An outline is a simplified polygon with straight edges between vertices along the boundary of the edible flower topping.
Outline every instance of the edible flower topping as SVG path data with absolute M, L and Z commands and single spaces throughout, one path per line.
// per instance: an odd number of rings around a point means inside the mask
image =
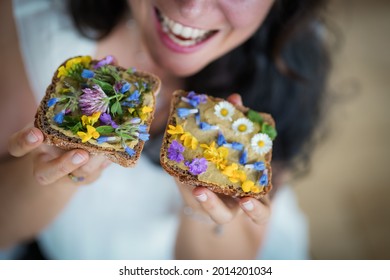
M 91 115 L 96 112 L 106 112 L 108 108 L 109 104 L 109 100 L 107 96 L 100 86 L 98 85 L 94 85 L 92 89 L 91 88 L 87 88 L 83 89 L 83 93 L 80 97 L 79 102 L 79 106 L 83 114 L 87 115 Z
M 255 135 L 254 135 L 251 140 L 251 146 L 253 150 L 257 153 L 261 155 L 268 153 L 272 148 L 272 141 L 270 137 L 267 134 L 263 133 L 259 133 Z
M 245 168 L 251 169 L 255 169 L 257 171 L 261 171 L 265 170 L 265 165 L 263 161 L 258 161 L 260 162 L 256 162 L 252 164 L 247 164 L 246 163 Z
M 183 161 L 184 159 L 183 153 L 185 149 L 184 146 L 177 141 L 175 140 L 173 140 L 168 148 L 168 158 L 173 161 L 175 161 L 179 163 Z
M 232 127 L 236 134 L 237 135 L 245 135 L 251 133 L 253 130 L 254 125 L 253 124 L 249 119 L 245 118 L 240 118 L 233 122 Z
M 107 56 L 94 65 L 94 68 L 97 69 L 103 66 L 108 64 L 112 64 L 114 61 L 114 57 L 110 55 L 108 56 Z
M 208 164 L 207 160 L 204 158 L 195 158 L 190 162 L 188 161 L 184 164 L 189 168 L 189 172 L 193 175 L 199 175 L 203 173 L 207 170 Z
M 83 69 L 81 75 L 82 77 L 87 79 L 92 78 L 94 77 L 95 73 L 92 71 L 87 69 Z
M 83 56 L 81 57 L 76 57 L 71 59 L 66 62 L 65 66 L 63 66 L 63 65 L 58 68 L 58 72 L 57 76 L 58 78 L 68 76 L 73 76 L 71 77 L 78 79 L 77 75 L 81 73 L 83 69 L 88 67 L 89 66 L 91 61 L 91 57 L 89 56 Z
M 238 142 L 233 142 L 231 143 L 227 143 L 223 144 L 224 147 L 231 148 L 235 150 L 241 151 L 244 147 L 244 145 Z
M 222 132 L 219 131 L 217 139 L 217 143 L 220 147 L 221 146 L 227 143 L 227 142 L 225 138 L 222 133 Z
M 227 176 L 228 176 L 229 180 L 234 183 L 240 182 L 244 182 L 246 179 L 246 174 L 243 170 L 239 170 L 238 167 L 239 166 L 235 163 L 232 163 L 232 164 L 226 167 L 221 173 Z
M 124 145 L 126 146 L 123 147 L 126 153 L 130 156 L 131 156 L 135 155 L 135 151 L 128 146 Z
M 180 108 L 179 108 L 177 110 L 177 114 L 179 117 L 180 118 L 185 118 L 189 116 L 190 114 L 194 114 L 198 113 L 199 110 L 197 109 Z
M 247 193 L 250 192 L 253 187 L 255 187 L 255 185 L 253 181 L 248 180 L 244 182 L 243 183 L 241 187 L 243 191 Z
M 209 130 L 219 130 L 219 127 L 218 126 L 209 124 L 205 122 L 200 122 L 199 127 L 202 130 L 208 131 Z
M 225 120 L 232 121 L 232 117 L 234 113 L 235 108 L 234 107 L 232 104 L 226 101 L 222 101 L 220 102 L 214 106 L 214 112 L 216 116 L 223 120 Z
M 91 125 L 92 126 L 96 123 L 99 118 L 101 114 L 100 112 L 96 112 L 94 113 L 90 116 L 83 115 L 81 118 L 83 126 Z
M 98 144 L 101 144 L 107 142 L 116 142 L 118 139 L 118 137 L 112 136 L 100 136 L 97 140 Z
M 102 113 L 99 118 L 99 119 L 103 124 L 112 126 L 114 128 L 118 128 L 118 126 L 112 118 L 110 114 L 106 113 Z M 96 114 L 95 112 L 94 114 Z
M 167 133 L 175 137 L 176 137 L 184 133 L 184 130 L 182 126 L 178 124 L 179 125 L 174 126 L 172 125 L 168 125 L 168 128 Z
M 62 123 L 64 119 L 65 114 L 65 110 L 66 109 L 62 110 L 53 117 L 55 118 L 53 118 L 56 123 L 58 124 L 62 124 Z
M 265 169 L 259 180 L 259 184 L 262 186 L 264 186 L 268 185 L 268 171 L 269 170 Z
M 81 131 L 77 132 L 77 135 L 81 138 L 83 143 L 84 143 L 91 139 L 91 138 L 98 139 L 100 135 L 93 126 L 89 125 L 87 125 L 86 128 L 87 128 L 87 132 L 86 133 Z
M 180 139 L 183 143 L 185 147 L 190 148 L 193 150 L 195 150 L 196 149 L 198 145 L 198 141 L 193 135 L 188 132 L 184 132 L 181 136 Z
M 216 165 L 218 169 L 224 169 L 227 163 L 228 149 L 224 147 L 220 147 L 216 148 L 216 145 L 214 141 L 209 145 L 205 144 L 202 144 L 199 146 L 205 149 L 203 153 L 203 154 L 206 159 L 207 160 L 212 162 Z
M 51 107 L 55 105 L 60 99 L 58 98 L 53 98 L 49 99 L 49 100 L 47 104 L 48 107 Z
M 193 91 L 192 91 L 188 93 L 187 97 L 182 97 L 181 100 L 185 102 L 190 104 L 192 107 L 196 107 L 201 103 L 206 103 L 207 101 L 207 96 L 204 94 L 197 94 Z
M 248 157 L 248 151 L 245 149 L 242 153 L 240 157 L 239 162 L 241 165 L 245 165 L 247 163 Z

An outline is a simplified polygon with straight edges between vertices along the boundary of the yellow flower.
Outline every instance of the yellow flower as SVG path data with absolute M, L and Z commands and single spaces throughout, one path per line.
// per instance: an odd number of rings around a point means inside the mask
M 99 118 L 101 114 L 101 112 L 96 112 L 94 113 L 90 116 L 83 115 L 81 118 L 83 126 L 91 125 L 91 126 L 95 123 L 96 123 Z
M 180 135 L 184 133 L 184 130 L 182 126 L 180 125 L 175 126 L 171 125 L 169 125 L 168 128 L 167 132 L 172 135 Z
M 244 192 L 246 192 L 246 193 L 251 191 L 254 186 L 255 188 L 254 182 L 249 180 L 248 180 L 244 182 L 243 183 L 241 187 Z
M 260 187 L 255 185 L 251 187 L 251 191 L 254 193 L 260 193 L 263 189 L 263 187 Z
M 70 69 L 71 70 L 75 70 L 73 69 L 77 67 L 77 65 L 82 64 L 84 68 L 88 68 L 90 64 L 91 60 L 91 57 L 89 56 L 83 56 L 81 57 L 72 58 L 66 62 L 65 67 L 64 66 L 60 66 L 58 69 L 58 73 L 57 76 L 58 78 L 64 76 L 68 75 Z
M 183 144 L 186 148 L 190 148 L 194 150 L 197 148 L 198 144 L 198 140 L 192 135 L 188 132 L 184 132 L 181 136 L 180 139 L 183 143 Z
M 200 146 L 205 149 L 203 153 L 204 157 L 209 161 L 215 163 L 218 169 L 225 169 L 227 161 L 228 151 L 229 150 L 225 147 L 220 147 L 216 148 L 216 146 L 215 142 L 212 142 L 209 147 L 207 144 L 201 144 Z
M 146 106 L 142 107 L 139 111 L 138 109 L 138 114 L 141 120 L 143 120 L 143 121 L 147 119 L 148 115 L 152 110 L 153 112 L 153 109 L 152 108 L 148 106 Z
M 96 139 L 99 138 L 100 135 L 93 126 L 89 125 L 87 125 L 86 128 L 87 128 L 87 132 L 80 132 L 82 131 L 77 132 L 77 135 L 81 138 L 83 143 L 84 143 L 91 139 L 92 138 Z
M 239 170 L 238 167 L 239 166 L 235 163 L 232 164 L 226 167 L 225 168 L 221 173 L 227 176 L 228 176 L 229 180 L 234 183 L 240 182 L 244 182 L 246 179 L 246 174 L 243 170 Z

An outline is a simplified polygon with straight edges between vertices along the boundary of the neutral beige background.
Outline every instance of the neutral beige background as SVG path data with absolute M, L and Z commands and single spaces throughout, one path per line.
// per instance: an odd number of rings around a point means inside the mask
M 336 28 L 337 39 L 333 45 L 334 68 L 330 82 L 331 98 L 331 106 L 327 111 L 328 126 L 330 133 L 323 140 L 314 154 L 312 168 L 309 175 L 294 182 L 301 206 L 309 219 L 311 234 L 311 253 L 313 259 L 390 259 L 390 140 L 390 114 L 389 110 L 390 96 L 390 0 L 347 0 L 339 1 L 333 0 L 328 12 L 331 27 Z

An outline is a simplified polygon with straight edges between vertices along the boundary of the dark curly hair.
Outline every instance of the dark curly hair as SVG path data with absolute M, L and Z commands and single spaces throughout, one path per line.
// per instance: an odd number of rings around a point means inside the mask
M 231 93 L 236 92 L 242 95 L 244 103 L 253 109 L 270 113 L 275 119 L 277 127 L 278 135 L 274 143 L 273 158 L 288 167 L 293 167 L 294 159 L 300 158 L 307 164 L 313 144 L 312 136 L 321 119 L 321 111 L 329 65 L 328 54 L 322 36 L 323 26 L 320 13 L 326 5 L 327 0 L 299 0 L 295 1 L 281 0 L 276 0 L 269 14 L 260 28 L 250 39 L 240 46 L 212 63 L 198 73 L 186 79 L 186 89 L 226 98 Z M 69 0 L 69 10 L 79 31 L 84 35 L 91 38 L 98 39 L 105 37 L 122 18 L 128 9 L 126 0 Z

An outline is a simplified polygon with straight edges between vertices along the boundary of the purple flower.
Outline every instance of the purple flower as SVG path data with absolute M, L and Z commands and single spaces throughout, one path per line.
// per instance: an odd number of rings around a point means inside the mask
M 185 149 L 183 145 L 178 142 L 179 141 L 173 140 L 168 149 L 168 158 L 179 163 L 183 161 L 184 160 L 184 156 L 181 154 L 183 153 Z
M 185 102 L 189 103 L 192 107 L 196 107 L 201 103 L 206 103 L 207 101 L 207 96 L 204 94 L 197 94 L 193 91 L 192 91 L 186 96 L 188 97 L 182 97 L 182 100 Z
M 207 160 L 204 158 L 195 158 L 190 162 L 186 162 L 185 165 L 189 168 L 189 172 L 193 175 L 198 175 L 203 173 L 207 170 L 208 164 Z
M 82 89 L 83 93 L 80 97 L 79 102 L 79 106 L 81 110 L 85 115 L 89 116 L 96 112 L 102 112 L 102 113 L 107 111 L 109 103 L 109 100 L 107 96 L 101 88 L 100 86 L 94 84 L 93 89 L 89 88 Z
M 82 73 L 81 74 L 82 77 L 87 79 L 89 78 L 93 78 L 95 74 L 93 71 L 87 69 L 83 69 Z
M 64 119 L 65 114 L 65 110 L 63 110 L 61 111 L 54 116 L 54 118 L 53 118 L 56 123 L 61 124 L 62 124 L 62 123 Z
M 110 55 L 108 56 L 107 56 L 94 65 L 95 70 L 96 69 L 108 64 L 112 64 L 114 60 L 114 57 Z
M 51 107 L 55 105 L 59 100 L 59 98 L 53 98 L 49 99 L 49 100 L 47 104 L 48 107 Z
M 118 126 L 115 122 L 114 120 L 113 122 L 111 115 L 107 113 L 102 113 L 99 118 L 99 119 L 102 123 L 106 125 L 110 125 L 114 128 L 118 128 Z

